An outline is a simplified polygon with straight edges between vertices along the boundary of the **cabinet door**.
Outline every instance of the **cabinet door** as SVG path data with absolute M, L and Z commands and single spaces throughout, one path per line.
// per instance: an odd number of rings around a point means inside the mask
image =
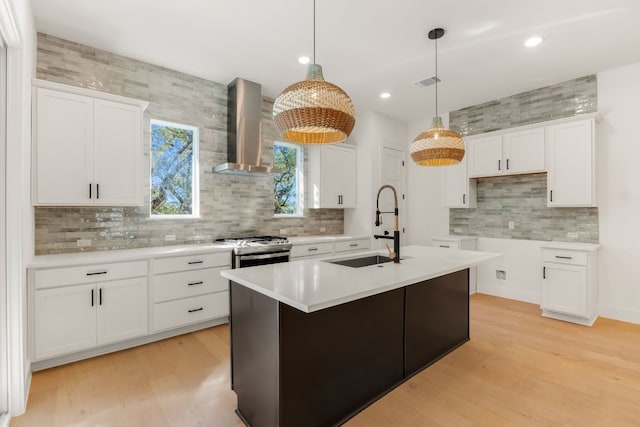
M 102 100 L 94 100 L 94 150 L 95 154 L 94 181 L 97 186 L 95 204 L 100 205 L 142 205 L 142 184 L 141 180 L 142 162 L 142 140 L 141 117 L 142 111 L 140 107 L 123 104 Z
M 541 307 L 546 310 L 567 314 L 581 316 L 587 316 L 587 290 L 586 267 L 551 263 L 544 263 L 543 268 L 542 293 L 542 302 Z
M 595 206 L 595 173 L 593 129 L 594 121 L 590 119 L 581 121 L 566 123 L 547 127 L 546 132 L 548 171 L 548 190 L 547 199 L 549 207 L 566 206 Z
M 35 292 L 35 356 L 36 360 L 82 350 L 96 346 L 96 288 L 94 284 L 88 284 L 51 289 L 39 290 Z
M 36 90 L 34 118 L 34 151 L 33 155 L 34 205 L 89 205 L 93 204 L 89 188 L 93 174 L 93 154 L 92 150 L 93 138 L 93 103 L 92 98 L 40 88 Z
M 467 141 L 469 150 L 468 155 L 468 167 L 469 177 L 494 176 L 502 174 L 505 168 L 502 162 L 502 136 L 491 136 L 493 137 L 468 138 Z
M 475 207 L 475 181 L 470 182 L 467 171 L 467 161 L 468 157 L 466 154 L 459 164 L 442 168 L 443 178 L 442 201 L 442 206 L 452 208 L 464 208 Z
M 545 171 L 545 135 L 544 128 L 538 128 L 507 134 L 504 135 L 504 173 L 511 174 L 541 172 Z
M 355 149 L 331 146 L 321 147 L 321 187 L 320 189 L 321 207 L 328 208 L 351 208 L 355 207 L 356 201 L 356 153 Z
M 99 345 L 144 335 L 148 332 L 148 312 L 147 277 L 109 282 L 105 282 L 98 285 L 97 306 L 97 339 Z

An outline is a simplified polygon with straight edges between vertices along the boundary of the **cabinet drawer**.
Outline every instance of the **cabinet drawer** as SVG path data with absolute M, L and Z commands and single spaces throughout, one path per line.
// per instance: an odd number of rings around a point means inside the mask
M 174 328 L 211 319 L 228 316 L 229 312 L 229 300 L 228 291 L 220 292 L 154 304 L 153 309 L 153 330 L 157 331 Z
M 312 244 L 296 245 L 292 247 L 291 254 L 291 258 L 293 258 L 312 255 L 329 254 L 333 252 L 334 243 L 320 243 L 318 244 Z
M 160 258 L 154 259 L 153 266 L 153 272 L 157 274 L 184 271 L 214 267 L 231 266 L 231 252 L 225 252 L 195 255 L 165 258 Z
M 228 279 L 223 278 L 219 272 L 229 267 L 217 267 L 190 271 L 157 275 L 153 277 L 153 302 L 159 302 L 205 294 L 213 292 L 223 291 L 228 289 Z
M 433 246 L 442 248 L 447 249 L 460 249 L 460 242 L 446 241 L 439 241 L 434 239 L 433 242 Z
M 370 245 L 369 239 L 362 239 L 358 240 L 347 241 L 335 242 L 335 252 L 352 251 L 362 250 L 369 249 Z
M 92 283 L 144 276 L 148 275 L 148 265 L 147 261 L 136 261 L 132 262 L 90 265 L 86 266 L 36 270 L 35 273 L 35 289 L 42 289 L 75 284 Z
M 560 263 L 565 264 L 580 265 L 587 266 L 587 253 L 578 251 L 555 249 L 543 249 L 542 253 L 544 262 Z

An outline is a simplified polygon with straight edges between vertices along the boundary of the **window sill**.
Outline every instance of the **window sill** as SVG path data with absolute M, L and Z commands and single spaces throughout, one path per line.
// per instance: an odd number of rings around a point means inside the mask
M 150 215 L 149 219 L 154 221 L 159 220 L 159 221 L 166 220 L 182 220 L 191 219 L 189 220 L 197 219 L 201 219 L 201 215 Z
M 274 214 L 273 217 L 276 218 L 304 218 L 304 215 L 302 214 Z

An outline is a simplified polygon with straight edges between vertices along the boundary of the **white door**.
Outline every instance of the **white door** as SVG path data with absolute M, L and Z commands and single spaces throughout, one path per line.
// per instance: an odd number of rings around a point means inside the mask
M 96 346 L 96 306 L 97 302 L 96 288 L 95 284 L 87 284 L 35 291 L 35 356 L 36 360 L 73 352 Z
M 468 167 L 469 177 L 494 176 L 503 174 L 505 167 L 502 160 L 502 136 L 492 136 L 490 137 L 471 137 L 464 139 L 468 144 Z
M 3 219 L 0 224 L 0 414 L 7 412 L 8 406 L 8 375 L 7 314 L 7 304 L 6 259 L 6 224 Z M 5 188 L 6 184 L 5 180 L 6 160 L 6 88 L 6 50 L 0 40 L 0 211 L 2 214 L 2 219 L 6 218 L 6 195 Z
M 545 133 L 544 128 L 539 128 L 506 134 L 504 136 L 504 149 L 505 173 L 509 174 L 541 172 L 545 171 Z
M 467 172 L 467 162 L 468 156 L 465 155 L 460 163 L 456 165 L 442 167 L 443 180 L 442 199 L 442 206 L 452 208 L 465 208 L 469 207 L 469 180 Z
M 384 146 L 382 150 L 382 154 L 380 184 L 379 188 L 384 185 L 390 185 L 394 187 L 397 193 L 399 212 L 399 228 L 401 232 L 401 246 L 402 244 L 402 236 L 406 228 L 404 202 L 404 164 L 405 152 L 390 147 Z M 393 193 L 390 189 L 385 189 L 380 193 L 379 204 L 380 212 L 392 212 L 381 215 L 382 225 L 376 230 L 375 234 L 382 234 L 386 231 L 392 237 L 395 228 L 394 207 L 395 207 Z M 382 248 L 386 242 L 392 250 L 394 245 L 391 240 L 380 240 Z
M 97 344 L 105 344 L 145 335 L 148 330 L 148 315 L 147 278 L 132 279 L 101 283 L 97 285 L 97 305 L 98 309 L 97 316 Z
M 93 124 L 93 103 L 90 98 L 46 89 L 37 88 L 35 118 L 36 123 L 34 139 L 35 143 L 35 171 L 34 175 L 36 182 L 36 204 L 66 205 L 64 204 L 85 205 L 93 203 L 91 196 L 95 195 L 95 188 L 91 189 L 93 170 L 92 134 Z
M 94 166 L 94 182 L 96 186 L 95 203 L 99 205 L 142 205 L 142 184 L 141 180 L 142 160 L 142 146 L 141 111 L 140 107 L 116 103 L 103 100 L 94 100 L 94 129 L 93 133 L 95 161 Z
M 586 268 L 582 266 L 563 265 L 548 263 L 543 264 L 542 297 L 542 302 L 541 307 L 546 310 L 573 315 L 583 316 L 587 316 L 587 291 Z

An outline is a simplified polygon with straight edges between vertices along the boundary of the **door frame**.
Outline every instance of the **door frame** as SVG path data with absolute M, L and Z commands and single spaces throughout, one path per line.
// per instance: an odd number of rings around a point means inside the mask
M 394 142 L 382 140 L 379 145 L 378 188 L 384 185 L 382 175 L 384 159 L 384 152 L 385 148 L 391 149 L 400 152 L 402 160 L 404 164 L 402 168 L 401 179 L 402 191 L 399 191 L 398 196 L 399 220 L 399 224 L 401 240 L 400 241 L 402 246 L 403 242 L 403 238 L 407 235 L 407 220 L 408 216 L 406 207 L 408 206 L 407 185 L 408 185 L 407 176 L 408 167 L 407 160 L 407 148 L 393 143 Z M 403 193 L 405 196 L 404 200 L 402 197 Z M 385 245 L 380 245 L 381 249 Z
M 7 313 L 8 306 L 7 303 L 6 248 L 6 222 L 0 222 L 0 269 L 0 414 L 8 413 L 8 389 L 9 385 L 8 376 L 8 367 L 7 322 L 8 318 Z M 0 210 L 6 218 L 6 178 L 5 174 L 6 166 L 6 127 L 7 101 L 6 92 L 7 88 L 6 79 L 7 66 L 6 61 L 6 49 L 3 38 L 0 36 L 0 149 Z

